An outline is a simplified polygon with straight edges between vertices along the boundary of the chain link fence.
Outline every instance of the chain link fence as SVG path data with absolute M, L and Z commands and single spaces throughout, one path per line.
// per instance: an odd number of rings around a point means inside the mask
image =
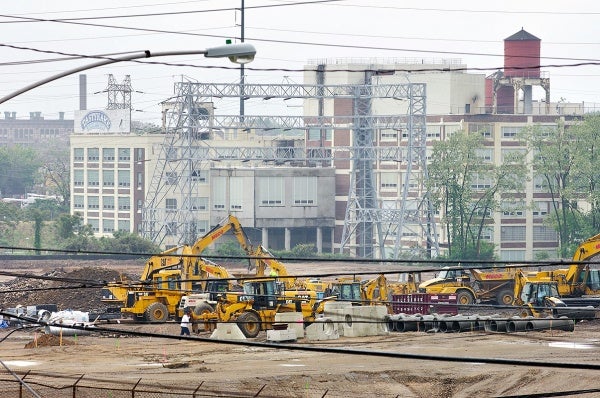
M 4 371 L 0 376 L 0 397 L 5 398 L 152 398 L 241 397 L 279 398 L 284 397 L 313 398 L 336 398 L 357 396 L 352 390 L 333 390 L 307 385 L 297 385 L 283 386 L 275 383 L 265 384 L 238 382 L 196 382 L 191 382 L 179 387 L 160 385 L 156 382 L 152 383 L 141 380 L 134 382 L 121 382 L 93 379 L 87 379 L 83 376 L 78 377 L 69 377 L 54 375 L 43 375 L 26 373 L 14 375 Z M 383 398 L 399 397 L 397 394 L 382 394 L 378 392 L 377 396 Z

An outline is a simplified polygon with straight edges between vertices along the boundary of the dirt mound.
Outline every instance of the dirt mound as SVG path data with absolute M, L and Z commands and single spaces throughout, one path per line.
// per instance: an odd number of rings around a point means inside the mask
M 73 341 L 50 334 L 42 334 L 34 338 L 34 340 L 26 344 L 24 348 L 28 349 L 42 347 L 59 346 L 72 345 L 76 344 Z
M 104 283 L 120 279 L 120 272 L 116 270 L 102 267 L 85 267 L 80 269 L 69 270 L 62 268 L 56 268 L 41 274 L 42 278 L 47 276 L 48 280 L 23 277 L 19 277 L 0 285 L 0 308 L 10 308 L 19 305 L 23 306 L 47 304 L 56 304 L 59 311 L 69 309 L 82 311 L 103 312 L 107 306 L 101 300 L 101 287 Z

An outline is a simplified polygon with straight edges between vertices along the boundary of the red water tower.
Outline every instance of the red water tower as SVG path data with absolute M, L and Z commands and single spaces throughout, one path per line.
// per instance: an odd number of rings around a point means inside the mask
M 504 40 L 504 69 L 496 72 L 486 78 L 486 106 L 491 107 L 493 113 L 516 114 L 514 113 L 531 114 L 533 110 L 533 86 L 540 86 L 546 91 L 546 113 L 548 109 L 550 98 L 549 78 L 541 78 L 540 66 L 541 40 L 535 36 L 522 29 Z
M 504 76 L 509 77 L 540 78 L 540 58 L 541 40 L 535 36 L 522 29 L 504 40 Z

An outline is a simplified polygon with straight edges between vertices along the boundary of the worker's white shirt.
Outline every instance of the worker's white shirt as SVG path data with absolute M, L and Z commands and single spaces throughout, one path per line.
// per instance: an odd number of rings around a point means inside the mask
M 181 320 L 181 322 L 180 326 L 183 327 L 188 327 L 189 329 L 190 323 L 190 319 L 189 315 L 185 314 L 184 314 Z

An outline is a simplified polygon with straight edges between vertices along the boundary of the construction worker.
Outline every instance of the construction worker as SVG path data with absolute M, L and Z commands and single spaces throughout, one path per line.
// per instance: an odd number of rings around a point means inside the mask
M 182 316 L 181 323 L 180 322 L 181 329 L 180 336 L 187 335 L 185 336 L 190 336 L 190 327 L 191 321 L 190 323 L 191 311 L 188 309 L 186 309 L 184 315 Z

